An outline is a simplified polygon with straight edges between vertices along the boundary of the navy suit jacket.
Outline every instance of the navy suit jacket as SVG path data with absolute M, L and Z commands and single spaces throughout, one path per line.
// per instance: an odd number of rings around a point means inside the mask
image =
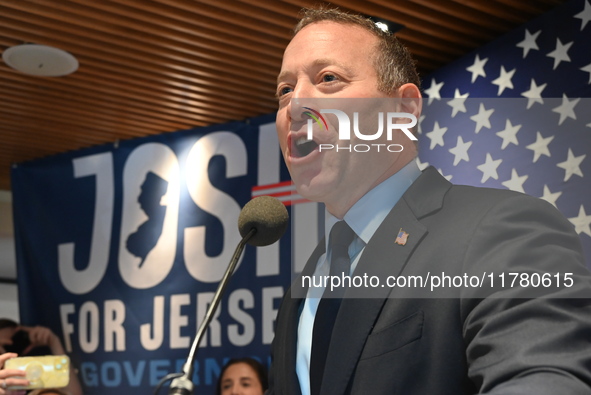
M 383 282 L 389 276 L 461 275 L 466 274 L 499 280 L 503 272 L 508 280 L 511 273 L 527 273 L 527 278 L 558 272 L 563 283 L 565 273 L 572 273 L 572 287 L 543 288 L 544 298 L 532 297 L 532 288 L 506 287 L 488 291 L 467 287 L 454 288 L 454 294 L 436 297 L 430 291 L 399 287 L 378 287 L 370 290 L 355 288 L 348 289 L 338 314 L 330 343 L 321 391 L 322 395 L 353 394 L 446 395 L 475 394 L 524 395 L 591 394 L 591 280 L 585 265 L 578 237 L 570 223 L 552 206 L 544 201 L 511 191 L 452 185 L 430 167 L 411 186 L 385 219 L 365 248 L 354 275 L 378 276 Z M 295 371 L 297 330 L 300 309 L 306 290 L 298 286 L 300 279 L 296 279 L 284 297 L 277 319 L 270 377 L 270 394 L 301 394 Z M 311 256 L 301 275 L 310 275 L 325 247 L 322 240 Z M 400 229 L 410 234 L 405 245 L 394 243 Z

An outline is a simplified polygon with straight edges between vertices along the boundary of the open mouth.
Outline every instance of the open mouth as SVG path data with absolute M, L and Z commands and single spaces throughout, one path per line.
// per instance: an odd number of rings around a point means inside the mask
M 308 140 L 305 135 L 295 140 L 294 144 L 292 144 L 292 148 L 293 156 L 300 158 L 308 156 L 311 153 L 318 147 L 318 144 L 312 140 Z

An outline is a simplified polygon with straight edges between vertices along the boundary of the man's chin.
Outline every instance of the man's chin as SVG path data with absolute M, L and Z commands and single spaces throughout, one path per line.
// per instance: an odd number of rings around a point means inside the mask
M 310 179 L 308 178 L 304 179 L 292 178 L 297 191 L 299 195 L 308 200 L 316 202 L 324 202 L 328 199 L 331 188 L 327 183 L 319 182 L 321 180 L 315 179 Z

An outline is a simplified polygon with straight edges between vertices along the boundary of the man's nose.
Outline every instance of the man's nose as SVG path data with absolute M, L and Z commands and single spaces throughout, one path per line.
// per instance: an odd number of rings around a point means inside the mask
M 305 112 L 305 107 L 310 107 L 311 103 L 311 99 L 315 98 L 314 93 L 313 85 L 309 82 L 301 81 L 295 86 L 291 96 L 290 102 L 288 105 L 287 111 L 291 121 L 294 122 L 299 122 L 306 121 L 308 117 L 303 115 Z
M 292 97 L 289 104 L 288 103 L 287 111 L 289 118 L 292 123 L 296 123 L 304 121 L 302 116 L 304 111 L 304 105 L 302 104 L 302 100 L 298 98 Z
M 311 81 L 306 78 L 300 78 L 297 82 L 293 89 L 292 98 L 302 99 L 314 97 L 314 85 Z

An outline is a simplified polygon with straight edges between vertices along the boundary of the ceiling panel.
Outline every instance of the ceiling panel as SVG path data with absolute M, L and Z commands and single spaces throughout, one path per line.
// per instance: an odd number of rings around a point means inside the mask
M 27 76 L 0 63 L 0 189 L 10 190 L 9 172 L 12 164 L 80 148 L 121 140 L 241 119 L 273 112 L 275 108 L 275 79 L 280 67 L 283 50 L 288 43 L 300 9 L 318 4 L 317 0 L 100 0 L 0 0 L 0 53 L 14 45 L 32 43 L 58 47 L 76 56 L 80 63 L 78 71 L 72 75 L 56 78 Z M 371 1 L 337 0 L 331 3 L 341 8 L 390 20 L 405 26 L 397 35 L 414 55 L 423 76 L 560 4 L 564 0 L 375 0 Z

